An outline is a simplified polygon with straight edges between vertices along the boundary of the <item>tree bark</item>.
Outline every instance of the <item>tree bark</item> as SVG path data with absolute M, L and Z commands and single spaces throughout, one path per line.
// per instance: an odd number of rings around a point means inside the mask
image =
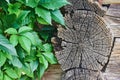
M 88 0 L 68 0 L 73 4 L 65 7 L 66 12 L 65 15 L 65 19 L 67 27 L 66 29 L 61 28 L 60 27 L 58 31 L 58 35 L 61 39 L 62 37 L 62 44 L 63 50 L 58 52 L 56 52 L 56 56 L 58 60 L 58 61 L 61 65 L 63 72 L 62 80 L 104 80 L 102 74 L 102 73 L 105 69 L 109 61 L 111 49 L 111 44 L 112 40 L 109 29 L 107 27 L 103 19 L 99 16 L 103 16 L 104 12 L 95 4 L 87 1 Z M 98 7 L 95 7 L 96 6 Z

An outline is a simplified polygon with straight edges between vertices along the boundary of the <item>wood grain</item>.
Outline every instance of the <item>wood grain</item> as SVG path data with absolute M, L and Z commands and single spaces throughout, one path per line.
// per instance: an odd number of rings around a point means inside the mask
M 105 72 L 103 73 L 104 79 L 105 80 L 120 80 L 120 38 L 116 38 L 115 42 L 113 43 L 116 45 L 114 45 L 110 59 L 110 60 L 107 67 Z M 115 20 L 117 19 L 114 19 L 119 17 L 113 17 L 116 16 L 116 15 L 112 15 L 114 16 L 110 18 L 110 16 L 105 16 L 104 18 L 112 33 L 113 37 L 120 37 L 120 26 L 119 19 Z M 46 72 L 44 76 L 44 79 L 42 80 L 61 80 L 61 76 L 63 71 L 60 69 L 60 65 L 52 65 L 54 66 L 50 66 L 48 70 Z M 110 8 L 109 8 L 107 13 L 110 12 L 111 12 L 115 13 L 115 12 L 119 14 L 120 12 L 119 10 L 120 8 L 116 8 L 118 7 L 120 6 L 120 5 L 119 5 L 113 4 L 115 5 L 111 5 Z M 81 69 L 77 70 L 76 68 L 75 72 L 76 70 L 81 72 L 77 73 L 79 72 L 75 73 L 76 74 L 85 74 L 80 71 L 83 70 Z M 85 71 L 85 70 L 82 71 L 88 73 L 88 70 Z M 70 71 L 69 70 L 67 74 L 69 73 L 70 75 Z M 111 11 L 114 10 L 116 9 L 116 11 L 114 12 L 115 11 Z M 95 72 L 91 72 L 92 74 Z M 87 74 L 87 76 L 91 76 L 89 75 Z M 73 69 L 71 72 L 74 71 Z M 64 76 L 66 76 L 65 74 Z M 94 80 L 93 78 L 92 80 Z M 72 23 L 71 24 L 72 26 Z
M 58 61 L 61 65 L 61 67 L 64 72 L 63 77 L 62 75 L 62 80 L 103 80 L 102 73 L 102 71 L 104 71 L 108 63 L 110 57 L 111 45 L 112 39 L 109 30 L 104 22 L 104 20 L 99 16 L 103 16 L 99 13 L 105 13 L 97 6 L 98 7 L 94 7 L 97 5 L 92 3 L 85 0 L 70 0 L 71 4 L 72 3 L 74 4 L 71 6 L 66 6 L 65 9 L 67 12 L 65 15 L 65 19 L 67 27 L 67 29 L 63 29 L 59 31 L 58 32 L 58 37 L 62 38 L 62 44 L 63 50 L 58 52 L 56 52 L 56 56 L 58 60 Z
M 103 4 L 120 4 L 120 0 L 103 0 Z

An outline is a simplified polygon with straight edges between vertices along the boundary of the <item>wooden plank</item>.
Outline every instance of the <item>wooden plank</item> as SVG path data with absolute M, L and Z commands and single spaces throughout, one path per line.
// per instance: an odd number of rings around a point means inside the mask
M 103 2 L 103 4 L 120 4 L 120 0 L 102 0 Z
M 55 65 L 53 65 L 49 66 L 48 70 L 47 70 L 42 78 L 42 80 L 61 80 L 62 71 L 59 64 Z
M 111 30 L 114 37 L 120 37 L 120 4 L 114 4 L 110 5 L 110 7 L 107 12 L 105 17 L 104 18 L 106 22 L 110 27 Z
M 106 14 L 107 15 L 111 16 L 116 18 L 120 18 L 120 4 L 111 4 Z M 120 19 L 119 19 L 119 20 L 120 20 Z
M 115 45 L 113 49 L 113 51 L 111 55 L 110 61 L 108 65 L 105 73 L 104 74 L 104 75 L 106 79 L 107 80 L 120 80 L 120 38 L 117 38 L 115 41 Z M 118 47 L 118 45 L 119 45 L 119 46 Z
M 113 50 L 111 51 L 113 51 L 111 55 L 110 60 L 105 73 L 104 74 L 104 75 L 106 79 L 107 80 L 120 80 L 120 38 L 116 38 L 115 42 L 114 45 L 115 43 Z M 111 30 L 114 37 L 120 37 L 120 5 L 118 4 L 112 4 L 108 10 L 107 12 L 107 16 L 104 17 L 104 18 L 109 26 Z

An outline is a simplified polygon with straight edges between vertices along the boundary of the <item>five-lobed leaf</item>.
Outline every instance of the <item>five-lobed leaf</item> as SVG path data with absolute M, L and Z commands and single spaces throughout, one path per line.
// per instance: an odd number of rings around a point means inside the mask
M 35 12 L 38 16 L 39 17 L 43 18 L 47 23 L 51 24 L 51 16 L 50 11 L 45 9 L 41 7 L 36 7 L 35 10 Z

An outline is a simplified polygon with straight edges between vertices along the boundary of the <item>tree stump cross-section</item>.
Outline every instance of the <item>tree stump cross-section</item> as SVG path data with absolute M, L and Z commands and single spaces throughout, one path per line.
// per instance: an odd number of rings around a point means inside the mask
M 63 50 L 58 52 L 56 52 L 56 56 L 58 60 L 58 61 L 61 65 L 63 72 L 62 80 L 104 80 L 102 76 L 102 71 L 104 71 L 106 66 L 108 63 L 110 57 L 111 45 L 112 40 L 109 29 L 107 29 L 107 27 L 102 18 L 99 16 L 102 16 L 96 13 L 97 12 L 98 12 L 94 7 L 94 4 L 85 0 L 70 0 L 70 2 L 74 5 L 65 7 L 65 10 L 69 11 L 65 14 L 65 19 L 67 27 L 67 29 L 60 28 L 62 29 L 58 30 L 58 35 L 61 39 L 62 37 L 62 44 Z M 72 2 L 78 1 L 78 3 L 74 3 Z M 81 5 L 84 5 L 81 7 L 79 6 Z M 100 12 L 104 12 L 102 10 Z M 100 10 L 100 8 L 98 7 L 99 8 L 98 10 Z M 70 9 L 71 7 L 71 11 Z M 79 4 L 80 2 L 80 5 Z M 87 9 L 88 8 L 90 9 Z M 94 9 L 96 10 L 93 10 Z

